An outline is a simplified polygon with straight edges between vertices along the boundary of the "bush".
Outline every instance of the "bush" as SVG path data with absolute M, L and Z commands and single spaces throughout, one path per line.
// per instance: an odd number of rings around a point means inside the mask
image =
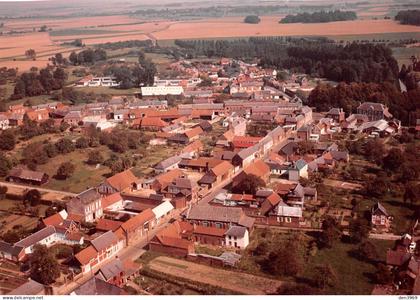
M 250 24 L 256 24 L 260 23 L 261 19 L 260 20 L 259 16 L 255 15 L 250 15 L 245 17 L 244 22 Z

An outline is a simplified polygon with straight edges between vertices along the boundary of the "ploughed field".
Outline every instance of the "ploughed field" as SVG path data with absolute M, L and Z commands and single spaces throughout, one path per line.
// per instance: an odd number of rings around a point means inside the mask
M 144 20 L 123 15 L 113 16 L 53 19 L 16 19 L 9 21 L 5 21 L 3 31 L 12 31 L 24 32 L 20 34 L 0 36 L 0 66 L 18 67 L 20 71 L 28 70 L 32 66 L 42 67 L 48 63 L 48 58 L 60 51 L 65 57 L 76 48 L 62 45 L 79 38 L 87 45 L 91 45 L 109 42 L 150 39 L 155 40 L 214 38 L 228 38 L 258 36 L 329 36 L 360 35 L 362 40 L 364 35 L 381 34 L 388 33 L 398 35 L 402 33 L 409 34 L 420 34 L 420 26 L 402 25 L 392 20 L 383 20 L 362 19 L 350 21 L 308 24 L 299 23 L 289 24 L 278 24 L 282 16 L 262 16 L 260 24 L 247 24 L 243 22 L 243 17 L 231 17 L 184 21 L 156 20 L 157 21 Z M 34 49 L 37 54 L 36 62 L 25 57 L 26 49 Z M 48 26 L 48 32 L 36 32 L 43 25 Z

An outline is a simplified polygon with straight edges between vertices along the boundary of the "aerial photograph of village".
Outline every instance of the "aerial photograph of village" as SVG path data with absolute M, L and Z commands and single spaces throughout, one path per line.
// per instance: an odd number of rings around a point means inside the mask
M 402 299 L 417 299 L 420 287 L 420 0 L 203 0 L 0 0 L 0 294 L 4 300 L 26 295 L 38 300 L 64 294 L 68 297 L 150 295 L 230 296 L 237 295 L 317 296 L 324 295 L 362 297 L 389 295 Z

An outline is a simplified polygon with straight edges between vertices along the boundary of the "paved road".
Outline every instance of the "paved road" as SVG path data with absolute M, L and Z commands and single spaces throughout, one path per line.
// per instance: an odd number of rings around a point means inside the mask
M 8 182 L 0 181 L 0 185 L 3 186 L 5 186 L 9 188 L 15 188 L 23 190 L 32 189 L 36 189 L 40 191 L 41 192 L 52 193 L 61 194 L 59 195 L 74 197 L 76 194 L 68 192 L 61 191 L 59 190 L 55 190 L 51 189 L 43 188 L 36 186 L 20 185 L 22 184 L 12 183 Z

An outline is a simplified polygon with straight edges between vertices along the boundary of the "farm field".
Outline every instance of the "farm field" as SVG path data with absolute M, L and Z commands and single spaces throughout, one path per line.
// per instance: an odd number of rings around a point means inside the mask
M 169 275 L 219 287 L 234 291 L 243 294 L 252 294 L 256 295 L 261 294 L 267 294 L 276 290 L 282 283 L 281 281 L 266 278 L 238 272 L 229 271 L 217 268 L 213 268 L 208 266 L 168 257 L 161 256 L 154 259 L 149 263 L 149 267 L 153 270 Z
M 19 35 L 7 36 L 0 36 L 0 43 L 7 46 L 0 49 L 0 66 L 13 67 L 18 67 L 20 71 L 27 71 L 33 66 L 42 67 L 48 64 L 48 58 L 54 54 L 60 52 L 66 56 L 77 48 L 63 47 L 62 43 L 72 41 L 79 38 L 87 45 L 91 45 L 111 42 L 152 39 L 160 41 L 178 39 L 219 38 L 230 38 L 256 36 L 326 36 L 336 39 L 340 38 L 344 40 L 365 39 L 370 35 L 376 38 L 380 35 L 386 35 L 392 39 L 416 37 L 420 36 L 420 26 L 402 25 L 392 20 L 383 20 L 362 19 L 351 21 L 310 24 L 297 23 L 293 24 L 279 24 L 278 22 L 282 16 L 262 16 L 260 24 L 245 24 L 242 17 L 230 17 L 183 21 L 170 21 L 166 20 L 146 21 L 121 15 L 113 16 L 54 19 L 14 20 L 5 22 L 5 28 L 16 30 L 28 30 L 28 28 L 37 28 L 45 24 L 53 30 L 49 32 L 31 32 Z M 34 49 L 37 53 L 37 61 L 27 60 L 25 54 L 26 49 Z

